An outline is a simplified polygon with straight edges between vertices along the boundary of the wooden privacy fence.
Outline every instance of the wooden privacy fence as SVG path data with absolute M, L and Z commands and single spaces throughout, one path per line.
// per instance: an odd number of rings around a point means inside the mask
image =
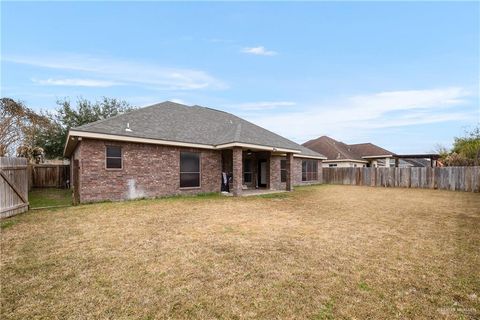
M 37 164 L 29 166 L 30 178 L 30 187 L 39 188 L 45 188 L 49 187 L 58 188 L 63 188 L 67 187 L 67 181 L 70 180 L 70 172 L 69 165 L 53 164 Z
M 0 218 L 9 217 L 28 210 L 28 185 L 27 162 L 26 158 L 14 158 L 0 157 Z
M 323 183 L 330 184 L 357 185 L 364 186 L 391 187 L 420 188 L 438 189 L 475 192 L 480 192 L 480 166 L 475 167 L 432 167 L 390 168 L 375 167 L 359 168 L 323 168 Z

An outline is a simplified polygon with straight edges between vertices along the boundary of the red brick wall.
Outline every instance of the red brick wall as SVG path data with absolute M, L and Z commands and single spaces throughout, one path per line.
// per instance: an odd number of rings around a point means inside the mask
M 285 160 L 285 157 L 279 156 L 272 156 L 270 160 L 270 188 L 274 190 L 285 190 L 286 188 L 286 184 L 285 182 L 281 182 L 281 160 Z
M 122 142 L 115 142 L 87 139 L 83 139 L 75 151 L 74 156 L 80 160 L 80 202 L 91 202 L 109 200 L 120 200 L 145 197 L 154 197 L 181 194 L 191 194 L 207 192 L 219 192 L 221 183 L 221 152 L 214 150 L 185 148 L 168 146 Z M 191 151 L 201 153 L 201 188 L 185 189 L 180 189 L 180 151 Z M 123 169 L 105 169 L 105 149 L 106 145 L 122 146 Z
M 285 156 L 272 156 L 270 163 L 270 183 L 271 189 L 276 190 L 286 190 L 286 183 L 281 181 L 281 165 L 280 161 L 285 160 Z M 320 160 L 316 160 L 318 161 L 318 180 L 314 181 L 302 181 L 302 158 L 294 157 L 294 161 L 293 182 L 294 185 L 304 185 L 317 184 L 322 183 L 322 164 Z
M 314 181 L 302 181 L 302 160 L 306 160 L 308 159 L 304 159 L 295 157 L 294 160 L 294 185 L 306 185 L 317 184 L 322 183 L 322 162 L 321 160 L 317 160 L 317 171 L 318 169 L 317 175 L 318 179 Z

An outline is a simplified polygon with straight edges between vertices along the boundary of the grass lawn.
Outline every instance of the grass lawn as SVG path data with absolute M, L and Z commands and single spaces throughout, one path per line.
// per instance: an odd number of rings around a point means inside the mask
M 29 193 L 29 202 L 31 208 L 36 208 L 53 206 L 70 205 L 72 204 L 72 191 L 68 189 L 44 188 L 38 188 L 32 189 Z
M 10 224 L 1 230 L 1 319 L 55 318 L 128 319 L 132 318 L 251 319 L 476 319 L 480 316 L 480 195 L 470 193 L 413 189 L 395 189 L 341 186 L 304 187 L 283 196 L 234 198 L 217 196 L 134 201 L 121 203 L 106 203 L 31 212 L 7 220 Z

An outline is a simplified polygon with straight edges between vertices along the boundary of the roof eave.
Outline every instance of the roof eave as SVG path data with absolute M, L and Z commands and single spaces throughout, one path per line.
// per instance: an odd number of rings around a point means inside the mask
M 327 158 L 323 156 L 303 155 L 305 154 L 294 154 L 294 157 L 300 158 L 315 159 L 322 160 L 326 160 Z
M 353 162 L 364 163 L 368 163 L 368 161 L 364 160 L 347 159 L 329 159 L 324 161 L 325 163 L 336 162 Z
M 168 145 L 173 146 L 220 150 L 235 147 L 239 147 L 267 151 L 292 153 L 297 154 L 302 151 L 294 149 L 270 146 L 252 144 L 239 142 L 235 142 L 218 145 L 211 145 L 176 141 L 146 138 L 112 134 L 75 130 L 69 130 L 68 139 L 64 149 L 64 155 L 69 156 L 73 150 L 69 146 L 71 143 L 73 137 L 79 137 L 95 139 L 130 142 L 153 144 Z
M 368 159 L 385 158 L 390 158 L 395 157 L 394 155 L 390 154 L 388 155 L 382 155 L 366 156 L 362 156 L 363 159 Z
M 287 148 L 278 147 L 262 145 L 253 144 L 249 143 L 235 142 L 230 142 L 232 143 L 228 143 L 214 146 L 217 149 L 228 149 L 234 147 L 240 147 L 244 148 L 260 150 L 278 152 L 294 153 L 295 154 L 301 153 L 301 151 L 299 150 Z
M 71 130 L 69 130 L 67 136 L 63 152 L 63 156 L 66 157 L 70 157 L 70 156 L 75 149 L 78 143 L 78 139 L 77 139 L 72 136 L 71 135 Z

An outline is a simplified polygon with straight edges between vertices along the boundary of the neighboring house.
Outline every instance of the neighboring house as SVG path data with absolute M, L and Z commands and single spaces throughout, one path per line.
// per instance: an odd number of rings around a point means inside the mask
M 302 145 L 326 156 L 328 159 L 323 161 L 323 167 L 416 167 L 433 166 L 436 159 L 438 159 L 438 155 L 432 154 L 423 154 L 399 155 L 371 143 L 351 144 L 346 144 L 336 140 L 327 136 L 323 136 L 306 142 Z
M 108 200 L 115 200 L 183 194 L 192 194 L 221 191 L 224 173 L 230 177 L 228 186 L 234 195 L 241 195 L 243 190 L 262 188 L 276 190 L 292 190 L 294 185 L 321 183 L 321 161 L 326 158 L 320 154 L 229 113 L 200 106 L 187 106 L 171 102 L 165 102 L 71 129 L 65 147 L 64 154 L 71 159 L 73 195 L 76 202 L 90 202 Z

